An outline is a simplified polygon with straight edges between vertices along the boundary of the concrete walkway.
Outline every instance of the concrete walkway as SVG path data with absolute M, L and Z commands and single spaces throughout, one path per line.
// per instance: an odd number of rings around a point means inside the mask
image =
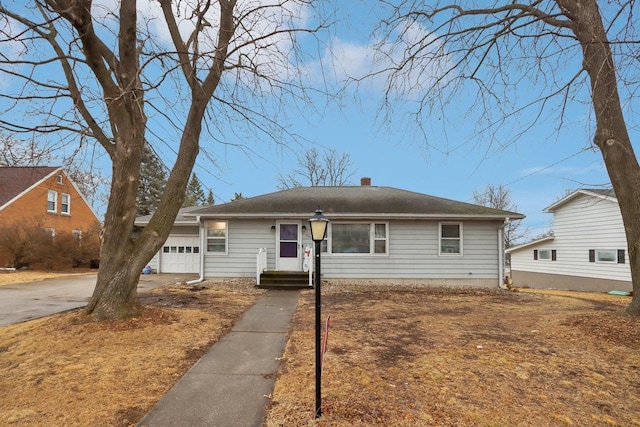
M 203 426 L 212 427 L 258 427 L 262 425 L 268 398 L 272 392 L 289 331 L 293 314 L 297 306 L 299 291 L 285 290 L 269 290 L 249 309 L 229 333 L 222 338 L 193 366 L 138 424 L 139 427 Z

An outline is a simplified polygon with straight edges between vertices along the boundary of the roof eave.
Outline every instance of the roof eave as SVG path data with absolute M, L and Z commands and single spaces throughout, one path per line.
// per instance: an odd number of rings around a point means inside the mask
M 524 215 L 519 214 L 515 215 L 489 215 L 467 214 L 432 214 L 402 213 L 326 213 L 327 218 L 352 219 L 361 219 L 365 218 L 380 219 L 401 219 L 405 220 L 414 219 L 447 219 L 451 220 L 455 219 L 476 220 L 517 220 L 524 219 Z M 198 215 L 203 219 L 213 219 L 226 218 L 245 219 L 268 218 L 272 219 L 293 218 L 298 219 L 312 216 L 312 213 L 214 213 L 206 214 L 202 213 Z M 186 214 L 185 217 L 196 217 L 196 215 L 192 215 Z

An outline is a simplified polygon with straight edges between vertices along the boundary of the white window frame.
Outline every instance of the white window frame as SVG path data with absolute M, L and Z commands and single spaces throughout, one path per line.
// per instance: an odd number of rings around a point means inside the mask
M 62 193 L 61 196 L 61 214 L 66 215 L 70 215 L 71 213 L 70 209 L 71 201 L 71 195 L 68 193 Z M 65 211 L 65 197 L 67 198 L 66 209 Z
M 368 222 L 370 221 L 338 221 L 329 223 L 326 239 L 322 241 L 327 243 L 321 246 L 323 253 L 336 256 L 389 256 L 389 223 L 382 221 Z M 333 252 L 333 225 L 343 225 L 341 224 L 352 225 L 360 224 L 369 226 L 369 252 L 365 253 Z M 385 230 L 386 236 L 383 238 L 375 238 L 375 225 L 385 225 Z M 375 242 L 385 240 L 385 253 L 375 253 Z
M 62 174 L 59 174 L 57 177 L 57 183 L 60 185 L 64 184 L 63 183 L 63 178 Z
M 538 252 L 538 260 L 541 261 L 552 261 L 552 250 L 550 249 L 539 249 Z M 543 257 L 543 253 L 548 253 L 548 257 Z
M 57 205 L 58 207 L 57 201 L 58 195 L 57 191 L 52 190 L 48 190 L 47 197 L 47 212 L 53 213 L 57 213 Z M 53 202 L 53 209 L 49 209 L 49 203 L 50 203 Z
M 53 228 L 45 227 L 44 230 L 51 235 L 52 238 L 55 238 L 56 234 L 56 232 L 55 228 Z
M 224 220 L 207 220 L 204 225 L 205 231 L 205 253 L 209 255 L 216 255 L 220 256 L 224 255 L 228 255 L 228 235 L 229 231 L 228 226 L 228 221 Z M 225 226 L 225 234 L 224 238 L 218 237 L 212 236 L 214 237 L 208 237 L 208 229 L 209 231 L 208 225 L 211 223 L 223 223 Z M 221 252 L 215 251 L 209 251 L 209 241 L 221 240 L 224 239 L 224 252 L 220 251 Z
M 438 226 L 438 252 L 439 256 L 454 256 L 458 257 L 463 255 L 463 222 L 440 222 Z M 442 252 L 442 243 L 443 239 L 442 234 L 443 225 L 457 225 L 459 228 L 459 236 L 457 239 L 459 242 L 459 252 Z M 447 237 L 446 240 L 453 240 L 454 238 Z
M 595 262 L 599 263 L 612 264 L 617 264 L 618 262 L 618 253 L 617 249 L 596 249 L 595 252 Z M 611 260 L 602 260 L 600 256 L 601 253 L 605 253 L 605 252 L 609 253 L 613 253 L 613 259 Z

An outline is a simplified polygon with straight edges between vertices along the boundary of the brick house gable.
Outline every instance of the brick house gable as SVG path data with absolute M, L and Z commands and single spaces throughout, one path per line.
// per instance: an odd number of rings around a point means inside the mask
M 100 221 L 81 193 L 60 167 L 0 167 L 0 228 L 28 222 L 36 223 L 46 228 L 60 232 L 86 231 L 100 224 Z M 6 255 L 0 254 L 0 267 L 7 263 Z M 52 206 L 48 206 L 48 201 L 55 201 Z

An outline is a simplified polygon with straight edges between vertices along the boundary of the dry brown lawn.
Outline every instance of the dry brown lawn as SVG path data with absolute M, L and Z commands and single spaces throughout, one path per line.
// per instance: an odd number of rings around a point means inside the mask
M 314 422 L 314 291 L 303 291 L 265 422 L 265 426 L 288 426 L 640 426 L 640 320 L 620 315 L 630 298 L 571 292 L 505 292 L 496 290 L 323 285 L 323 313 L 332 317 L 323 381 L 323 418 Z M 79 310 L 0 328 L 0 426 L 133 426 L 212 344 L 223 335 L 262 292 L 241 281 L 231 283 L 159 288 L 140 296 L 145 308 L 141 318 L 115 323 L 92 323 Z
M 80 310 L 0 328 L 0 426 L 76 426 L 113 427 L 134 425 L 217 340 L 225 334 L 262 292 L 247 284 L 237 283 L 210 286 L 205 283 L 195 286 L 179 285 L 155 289 L 140 296 L 145 308 L 140 318 L 112 323 L 94 323 Z
M 332 316 L 323 379 L 323 415 L 317 425 L 331 426 L 640 426 L 640 320 L 620 315 L 631 298 L 571 292 L 528 293 L 484 290 L 353 287 L 328 286 L 323 294 L 323 312 Z M 268 427 L 314 425 L 314 305 L 312 292 L 303 292 L 266 421 Z

